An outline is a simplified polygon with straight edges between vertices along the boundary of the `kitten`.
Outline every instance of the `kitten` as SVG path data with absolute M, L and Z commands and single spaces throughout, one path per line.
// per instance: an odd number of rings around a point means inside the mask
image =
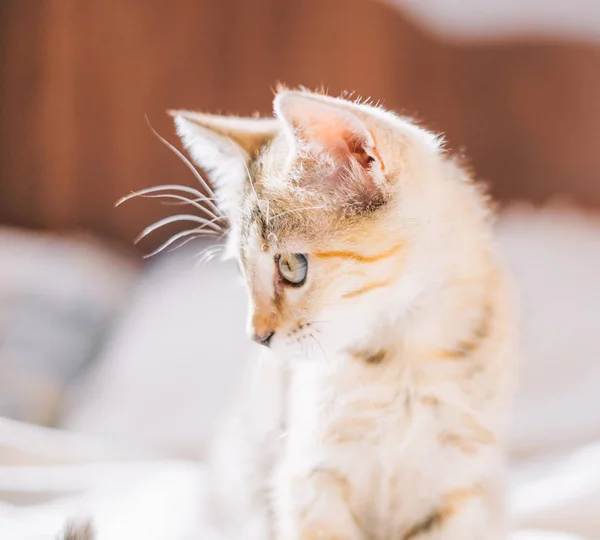
M 246 391 L 215 445 L 213 474 L 215 515 L 232 539 L 325 540 L 501 539 L 506 535 L 503 486 L 504 440 L 516 356 L 509 290 L 495 250 L 487 201 L 462 168 L 442 150 L 440 138 L 381 108 L 309 92 L 280 90 L 274 100 L 275 119 L 257 119 L 214 116 L 182 111 L 172 112 L 178 133 L 194 161 L 212 176 L 219 206 L 229 220 L 228 253 L 239 261 L 250 294 L 249 334 L 265 348 Z

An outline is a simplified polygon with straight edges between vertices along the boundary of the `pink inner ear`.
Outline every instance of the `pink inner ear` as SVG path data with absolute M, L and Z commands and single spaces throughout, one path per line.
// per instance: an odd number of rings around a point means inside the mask
M 374 160 L 373 137 L 362 121 L 344 107 L 327 103 L 313 97 L 294 94 L 282 95 L 278 103 L 279 111 L 290 124 L 299 140 L 308 146 L 327 152 L 341 162 L 345 162 L 348 158 L 353 157 L 365 168 Z
M 312 138 L 319 142 L 323 148 L 334 154 L 347 154 L 349 149 L 347 142 L 349 136 L 351 136 L 343 126 L 335 125 L 335 122 L 324 120 L 314 122 L 305 129 L 309 138 Z
M 346 211 L 364 211 L 376 208 L 384 204 L 385 199 L 380 183 L 384 166 L 375 146 L 374 137 L 362 119 L 356 115 L 348 104 L 325 97 L 308 95 L 297 92 L 285 92 L 276 96 L 274 107 L 277 116 L 291 128 L 291 132 L 299 145 L 320 152 L 324 152 L 333 158 L 334 168 L 327 174 L 319 174 L 313 178 L 309 176 L 304 179 L 306 183 L 334 196 L 333 200 L 343 205 Z
M 367 167 L 375 159 L 367 152 L 365 137 L 361 134 L 352 131 L 344 125 L 332 125 L 326 122 L 324 122 L 315 126 L 312 132 L 312 137 L 317 140 L 324 149 L 329 152 L 338 160 L 344 160 L 349 157 L 354 157 L 363 167 Z

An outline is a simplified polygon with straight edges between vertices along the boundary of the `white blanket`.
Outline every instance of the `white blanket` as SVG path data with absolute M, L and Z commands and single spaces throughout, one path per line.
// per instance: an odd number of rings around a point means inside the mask
M 118 449 L 63 432 L 38 428 L 0 419 L 0 495 L 5 502 L 0 504 L 0 538 L 10 540 L 55 540 L 68 521 L 92 519 L 98 540 L 219 540 L 219 535 L 207 525 L 203 511 L 205 470 L 202 464 L 192 462 L 143 459 L 132 459 L 136 452 L 129 449 Z M 600 441 L 569 453 L 568 457 L 536 458 L 514 464 L 510 481 L 510 505 L 514 527 L 513 540 L 600 539 Z

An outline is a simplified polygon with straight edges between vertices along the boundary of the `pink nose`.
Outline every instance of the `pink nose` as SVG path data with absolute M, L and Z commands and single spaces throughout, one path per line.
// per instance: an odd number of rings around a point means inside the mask
M 257 343 L 264 346 L 270 346 L 270 342 L 272 338 L 275 333 L 274 331 L 270 331 L 259 334 L 253 334 L 252 339 Z

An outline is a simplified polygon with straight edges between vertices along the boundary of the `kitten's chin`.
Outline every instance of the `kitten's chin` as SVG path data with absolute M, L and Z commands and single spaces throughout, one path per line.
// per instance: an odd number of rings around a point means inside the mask
M 270 352 L 281 362 L 291 366 L 301 364 L 321 363 L 328 366 L 334 359 L 338 357 L 338 353 L 343 350 L 343 347 L 335 346 L 334 342 L 329 339 L 333 336 L 324 333 L 314 332 L 307 335 L 290 338 L 285 336 L 281 336 L 271 342 Z
M 306 362 L 309 357 L 307 349 L 301 342 L 293 342 L 283 336 L 278 339 L 273 341 L 270 348 L 273 355 L 281 362 L 292 364 L 300 362 Z

